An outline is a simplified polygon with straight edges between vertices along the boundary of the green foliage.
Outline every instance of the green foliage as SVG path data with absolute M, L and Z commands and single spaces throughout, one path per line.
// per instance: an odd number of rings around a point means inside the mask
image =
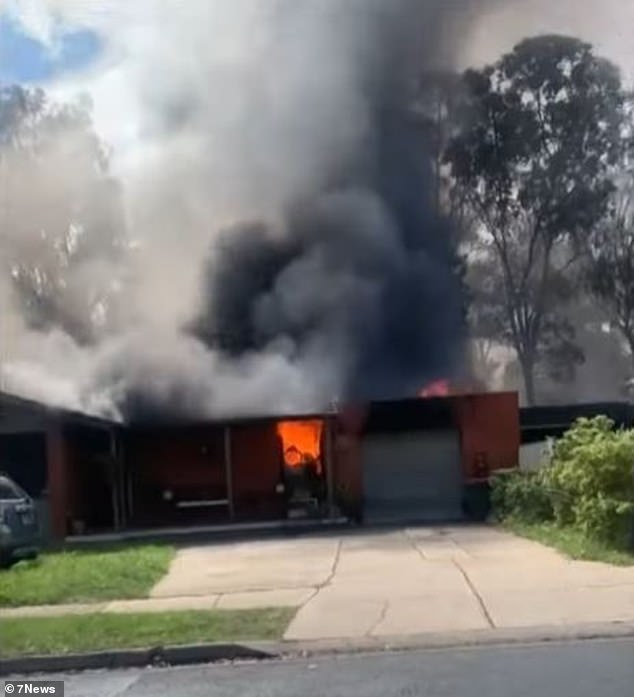
M 91 651 L 103 651 L 157 646 L 280 639 L 294 614 L 295 608 L 274 608 L 230 610 L 149 612 L 143 613 L 103 613 L 76 615 L 72 614 L 55 617 L 19 617 L 2 619 L 2 640 L 0 647 L 0 657 L 27 655 L 55 655 Z
M 572 559 L 593 561 L 622 566 L 634 566 L 634 550 L 620 549 L 606 542 L 590 536 L 571 526 L 562 527 L 551 521 L 547 522 L 531 523 L 516 519 L 509 519 L 504 520 L 504 526 L 515 533 L 543 544 L 556 548 Z
M 545 486 L 550 490 L 556 519 L 559 524 L 576 526 L 588 534 L 613 541 L 625 540 L 634 513 L 634 430 L 615 430 L 613 422 L 603 416 L 591 419 L 580 419 L 555 445 L 551 462 L 542 472 Z
M 587 535 L 600 539 L 624 545 L 628 542 L 628 535 L 630 531 L 634 514 L 634 504 L 626 501 L 608 498 L 601 495 L 580 499 L 574 510 L 576 524 Z
M 498 475 L 493 479 L 491 496 L 492 508 L 498 518 L 503 519 L 521 519 L 527 522 L 538 522 L 552 519 L 553 515 L 552 503 L 547 491 L 544 487 L 539 472 L 516 472 Z
M 571 527 L 590 537 L 622 548 L 629 542 L 634 523 L 634 430 L 615 429 L 612 421 L 603 415 L 590 419 L 579 419 L 569 431 L 555 443 L 550 462 L 537 472 L 526 473 L 518 472 L 497 477 L 494 482 L 492 499 L 494 512 L 502 519 L 513 519 L 527 523 L 539 523 L 553 519 L 561 527 Z
M 154 544 L 150 545 L 133 545 L 100 550 L 96 549 L 74 550 L 43 554 L 35 560 L 21 562 L 6 571 L 0 571 L 0 606 L 13 606 L 70 603 L 147 597 L 151 589 L 167 572 L 174 553 L 172 546 Z
M 632 154 L 633 144 L 631 140 L 623 148 L 623 165 L 620 169 L 630 172 L 619 181 L 610 213 L 595 229 L 589 241 L 588 252 L 584 259 L 584 273 L 587 286 L 598 303 L 612 321 L 613 326 L 619 331 L 629 346 L 631 353 L 634 357 L 634 172 L 629 165 Z
M 572 37 L 546 35 L 524 40 L 493 64 L 464 74 L 460 116 L 444 155 L 456 188 L 461 189 L 483 232 L 479 258 L 486 261 L 493 274 L 483 295 L 475 286 L 475 300 L 490 306 L 488 311 L 479 310 L 477 318 L 484 317 L 485 338 L 495 317 L 494 330 L 498 339 L 511 345 L 517 352 L 529 403 L 535 402 L 535 370 L 544 369 L 557 381 L 569 381 L 583 358 L 565 309 L 580 288 L 575 276 L 580 250 L 609 209 L 614 188 L 613 173 L 621 158 L 623 137 L 629 117 L 626 98 L 616 66 L 596 55 L 591 45 Z

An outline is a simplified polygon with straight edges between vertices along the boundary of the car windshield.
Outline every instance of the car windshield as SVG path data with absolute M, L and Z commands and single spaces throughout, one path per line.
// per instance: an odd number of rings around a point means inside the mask
M 25 496 L 24 492 L 16 485 L 7 479 L 0 479 L 0 500 L 22 500 Z

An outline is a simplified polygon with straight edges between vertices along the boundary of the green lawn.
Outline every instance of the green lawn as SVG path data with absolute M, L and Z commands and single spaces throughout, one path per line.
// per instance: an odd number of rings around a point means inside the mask
M 21 562 L 8 570 L 0 570 L 0 606 L 10 606 L 52 604 L 146 597 L 153 586 L 167 571 L 174 552 L 172 547 L 165 545 L 140 545 L 97 550 L 79 550 L 42 554 L 37 560 Z
M 272 608 L 253 610 L 223 610 L 124 614 L 97 614 L 39 618 L 2 618 L 2 638 L 0 642 L 0 656 L 60 654 L 122 648 L 139 648 L 196 643 L 280 639 L 296 610 L 287 608 Z
M 599 541 L 586 537 L 582 532 L 570 527 L 559 527 L 553 523 L 539 523 L 531 524 L 514 520 L 508 520 L 504 522 L 504 526 L 516 534 L 555 548 L 573 559 L 602 562 L 622 566 L 634 565 L 634 551 L 630 552 L 613 548 Z

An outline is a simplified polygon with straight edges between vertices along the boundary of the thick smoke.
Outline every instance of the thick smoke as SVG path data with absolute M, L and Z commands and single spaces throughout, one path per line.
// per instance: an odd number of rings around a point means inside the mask
M 134 157 L 120 164 L 135 250 L 128 261 L 132 278 L 113 322 L 83 347 L 61 330 L 38 332 L 22 327 L 18 361 L 5 363 L 5 386 L 57 403 L 116 416 L 152 415 L 166 409 L 193 417 L 322 409 L 333 399 L 410 396 L 427 380 L 457 371 L 462 358 L 464 334 L 461 288 L 448 224 L 433 211 L 423 135 L 409 112 L 410 88 L 421 71 L 451 64 L 457 44 L 484 2 L 449 3 L 420 0 L 250 0 L 165 3 L 143 0 L 143 27 L 118 39 L 113 27 L 134 25 L 137 10 L 116 8 L 85 20 L 111 32 L 112 54 L 125 57 L 106 69 L 107 80 L 132 95 L 129 117 L 142 135 Z
M 209 266 L 205 310 L 196 328 L 199 336 L 209 345 L 238 356 L 282 347 L 290 361 L 314 366 L 318 355 L 329 356 L 339 370 L 338 395 L 347 398 L 412 396 L 425 381 L 455 371 L 463 345 L 462 296 L 449 227 L 434 215 L 425 196 L 427 177 L 421 166 L 423 147 L 414 125 L 403 123 L 404 115 L 397 112 L 379 115 L 375 142 L 368 142 L 366 160 L 335 185 L 324 184 L 323 190 L 289 208 L 278 233 L 255 223 L 227 229 L 215 240 Z

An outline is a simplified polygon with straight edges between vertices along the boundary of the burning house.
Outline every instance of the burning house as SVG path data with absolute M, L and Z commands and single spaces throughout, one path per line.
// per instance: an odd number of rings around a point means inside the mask
M 368 403 L 323 414 L 226 420 L 117 423 L 57 409 L 3 395 L 0 425 L 0 456 L 3 468 L 41 504 L 46 525 L 54 539 L 102 533 L 133 534 L 141 530 L 205 529 L 232 524 L 278 524 L 299 518 L 313 521 L 345 518 L 372 523 L 463 519 L 470 516 L 470 491 L 488 481 L 491 472 L 517 465 L 520 435 L 518 402 L 514 392 Z
M 435 382 L 417 398 L 417 388 L 443 376 L 460 377 L 466 362 L 466 304 L 455 223 L 442 212 L 432 162 L 434 136 L 421 122 L 412 91 L 424 71 L 452 65 L 457 40 L 472 14 L 452 4 L 425 0 L 367 0 L 278 3 L 228 3 L 191 2 L 192 9 L 155 27 L 160 46 L 143 72 L 143 56 L 130 72 L 140 111 L 137 131 L 150 134 L 140 151 L 151 156 L 121 184 L 128 215 L 102 221 L 94 199 L 69 207 L 64 196 L 81 188 L 58 166 L 51 168 L 65 210 L 95 209 L 93 225 L 60 224 L 55 253 L 45 247 L 49 204 L 28 231 L 34 238 L 5 256 L 25 261 L 34 278 L 56 276 L 46 263 L 70 246 L 64 234 L 86 235 L 76 260 L 63 259 L 64 283 L 51 283 L 50 292 L 64 288 L 59 310 L 54 302 L 7 302 L 15 347 L 4 350 L 3 385 L 72 410 L 61 410 L 7 397 L 0 460 L 50 511 L 51 531 L 58 538 L 94 532 L 338 516 L 370 520 L 461 517 L 465 508 L 465 488 L 497 468 L 516 465 L 519 440 L 517 397 L 512 394 L 472 395 Z M 115 226 L 116 256 L 104 249 L 105 222 Z M 108 293 L 88 292 L 89 281 L 98 270 Z M 4 221 L 20 241 L 26 225 L 19 219 Z M 30 189 L 24 214 L 37 206 L 37 191 Z M 365 406 L 327 410 L 332 401 Z M 185 43 L 197 60 L 182 60 Z M 224 42 L 209 41 L 212 25 Z M 14 301 L 19 287 L 3 294 Z

